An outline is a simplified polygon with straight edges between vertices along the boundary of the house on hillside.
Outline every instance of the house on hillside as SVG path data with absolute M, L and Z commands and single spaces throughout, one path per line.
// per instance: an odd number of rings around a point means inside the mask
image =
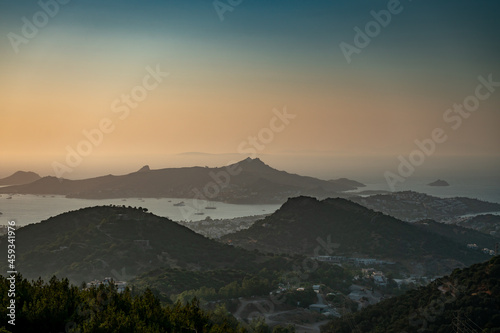
M 118 294 L 119 293 L 121 293 L 125 291 L 127 284 L 126 282 L 122 281 L 115 281 L 110 277 L 105 277 L 102 281 L 96 280 L 89 282 L 86 286 L 87 289 L 94 287 L 98 288 L 101 284 L 106 286 L 112 284 L 116 286 Z
M 309 307 L 310 310 L 313 311 L 320 313 L 322 313 L 326 312 L 329 308 L 329 306 L 328 305 L 320 304 L 311 304 Z
M 380 286 L 385 286 L 387 285 L 387 281 L 386 278 L 382 272 L 378 271 L 372 273 L 372 276 L 375 283 L 376 284 Z

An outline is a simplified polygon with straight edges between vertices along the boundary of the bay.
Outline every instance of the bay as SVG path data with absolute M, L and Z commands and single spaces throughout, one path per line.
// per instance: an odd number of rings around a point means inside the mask
M 213 219 L 227 219 L 246 216 L 269 214 L 277 210 L 282 205 L 243 205 L 215 202 L 199 201 L 191 199 L 167 198 L 144 198 L 110 199 L 94 200 L 70 198 L 54 195 L 10 195 L 2 194 L 0 198 L 0 225 L 6 225 L 8 221 L 14 220 L 18 226 L 39 222 L 62 213 L 87 207 L 110 205 L 138 207 L 147 208 L 151 213 L 177 221 L 200 221 L 209 217 Z M 185 206 L 173 206 L 183 201 Z M 216 209 L 205 209 L 211 207 Z

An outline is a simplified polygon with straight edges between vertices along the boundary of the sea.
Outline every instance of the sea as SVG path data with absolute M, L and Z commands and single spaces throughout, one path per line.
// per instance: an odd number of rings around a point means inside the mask
M 217 202 L 198 201 L 191 199 L 167 198 L 137 198 L 115 199 L 86 199 L 68 198 L 56 195 L 21 195 L 17 194 L 9 195 L 3 193 L 0 197 L 0 225 L 5 225 L 10 221 L 14 220 L 18 226 L 37 223 L 62 213 L 87 207 L 107 205 L 121 205 L 147 208 L 150 213 L 177 221 L 200 221 L 209 217 L 213 219 L 230 219 L 240 217 L 270 214 L 276 211 L 282 205 L 278 204 L 264 205 L 232 204 Z M 500 182 L 491 180 L 486 181 L 476 180 L 470 180 L 466 181 L 457 179 L 450 182 L 451 186 L 443 187 L 428 186 L 425 182 L 418 180 L 413 181 L 410 179 L 396 187 L 397 192 L 410 190 L 423 193 L 442 198 L 453 197 L 467 197 L 496 203 L 500 203 Z M 386 182 L 371 182 L 367 186 L 349 193 L 356 193 L 364 191 L 390 191 Z M 209 206 L 213 209 L 205 209 Z
M 500 203 L 500 180 L 476 180 L 448 182 L 453 185 L 447 186 L 430 186 L 422 181 L 416 181 L 408 180 L 404 183 L 396 185 L 395 191 L 414 191 L 442 198 L 461 197 L 466 197 L 496 203 Z M 366 186 L 353 191 L 349 191 L 349 193 L 357 193 L 365 191 L 391 191 L 386 182 L 365 182 Z
M 0 225 L 7 225 L 8 221 L 15 221 L 17 226 L 22 226 L 39 222 L 66 212 L 88 207 L 110 205 L 138 207 L 147 208 L 149 212 L 162 217 L 166 217 L 175 221 L 200 221 L 208 218 L 215 219 L 229 219 L 246 216 L 270 214 L 276 211 L 282 205 L 250 205 L 230 204 L 217 202 L 197 201 L 190 199 L 168 198 L 137 198 L 115 199 L 104 199 L 100 200 L 69 198 L 57 195 L 23 195 L 17 194 L 9 195 L 3 193 L 0 197 Z

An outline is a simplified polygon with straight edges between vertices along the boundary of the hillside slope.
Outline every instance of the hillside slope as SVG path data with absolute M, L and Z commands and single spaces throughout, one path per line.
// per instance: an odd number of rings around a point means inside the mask
M 18 271 L 28 278 L 35 279 L 40 276 L 47 279 L 54 275 L 67 278 L 76 283 L 98 279 L 109 276 L 117 280 L 129 280 L 138 275 L 159 267 L 164 267 L 191 270 L 202 270 L 224 268 L 229 266 L 235 269 L 250 269 L 259 256 L 244 250 L 224 245 L 204 237 L 166 218 L 162 218 L 145 212 L 141 209 L 105 206 L 88 208 L 62 214 L 36 224 L 31 224 L 16 231 L 16 264 Z M 3 236 L 0 240 L 0 246 L 6 257 L 7 239 Z M 7 271 L 7 260 L 0 263 L 1 271 Z
M 455 271 L 449 276 L 439 279 L 424 287 L 410 291 L 401 296 L 386 300 L 378 304 L 371 306 L 360 312 L 333 321 L 322 328 L 321 333 L 382 332 L 431 332 L 435 333 L 448 332 L 500 332 L 500 255 L 486 262 L 473 265 L 465 269 Z
M 500 238 L 500 215 L 485 214 L 481 215 L 469 217 L 464 217 L 455 221 L 455 224 L 459 226 L 472 229 Z
M 0 179 L 0 186 L 13 185 L 18 185 L 27 184 L 38 180 L 42 178 L 37 174 L 33 172 L 18 171 L 13 174 L 7 177 Z
M 384 259 L 392 261 L 433 263 L 439 271 L 443 268 L 449 269 L 482 261 L 489 257 L 479 252 L 467 249 L 467 243 L 461 243 L 448 235 L 444 236 L 422 227 L 419 227 L 373 211 L 350 201 L 338 198 L 320 201 L 309 197 L 297 197 L 289 200 L 275 213 L 256 223 L 248 229 L 221 237 L 222 241 L 251 250 L 255 249 L 278 253 L 296 253 L 313 256 L 319 244 L 329 243 L 331 247 L 330 255 L 365 257 Z M 481 240 L 490 239 L 490 245 L 486 240 L 483 245 L 493 248 L 496 238 L 481 234 Z

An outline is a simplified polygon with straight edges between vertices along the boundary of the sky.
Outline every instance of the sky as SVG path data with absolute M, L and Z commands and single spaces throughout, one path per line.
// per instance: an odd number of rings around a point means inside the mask
M 396 170 L 400 155 L 407 158 L 419 147 L 414 141 L 428 142 L 437 128 L 447 140 L 436 143 L 419 169 L 431 173 L 437 170 L 472 170 L 494 174 L 500 164 L 500 85 L 500 38 L 500 3 L 486 0 L 317 1 L 279 0 L 184 1 L 120 0 L 97 1 L 72 0 L 0 1 L 0 176 L 6 176 L 17 170 L 27 170 L 74 179 L 90 176 L 131 172 L 148 163 L 153 168 L 195 165 L 220 165 L 255 156 L 280 169 L 327 178 L 372 174 L 382 179 L 384 170 Z M 472 111 L 460 114 L 453 106 L 470 102 Z

